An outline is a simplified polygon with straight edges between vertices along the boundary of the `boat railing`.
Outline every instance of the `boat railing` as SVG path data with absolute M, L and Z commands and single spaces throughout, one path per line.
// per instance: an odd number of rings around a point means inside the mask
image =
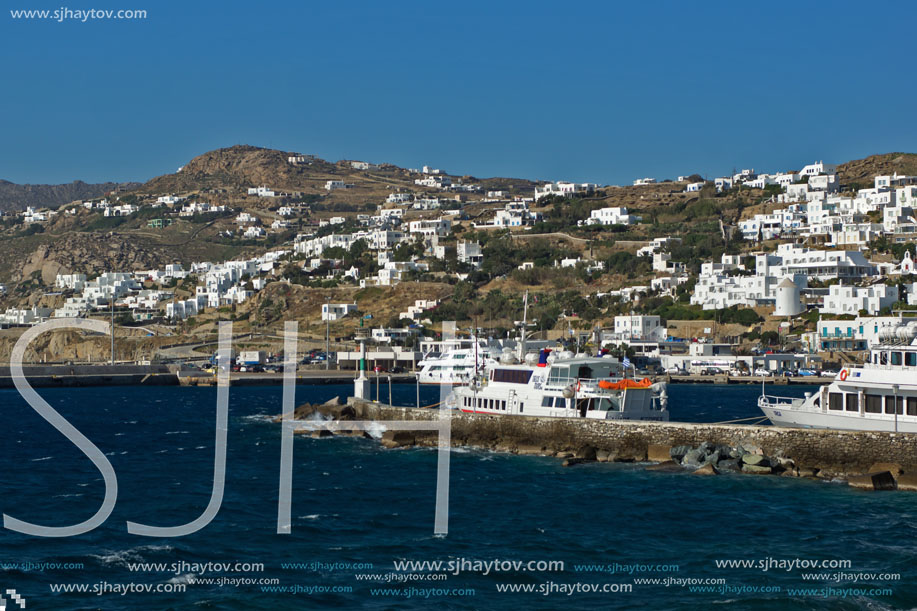
M 572 386 L 579 391 L 585 390 L 594 392 L 600 390 L 598 385 L 600 381 L 605 380 L 611 382 L 619 382 L 624 378 L 618 377 L 588 378 L 582 378 L 566 377 L 564 378 L 549 378 L 545 383 L 545 388 L 554 390 L 563 389 Z
M 779 407 L 783 406 L 788 407 L 801 407 L 805 402 L 804 398 L 789 397 L 769 395 L 761 395 L 759 399 L 759 405 L 764 405 L 770 407 Z

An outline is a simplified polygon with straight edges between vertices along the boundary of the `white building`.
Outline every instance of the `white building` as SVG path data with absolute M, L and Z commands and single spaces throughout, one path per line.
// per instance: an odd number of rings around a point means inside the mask
M 353 187 L 353 184 L 349 184 L 344 181 L 340 180 L 328 180 L 325 184 L 325 189 L 329 191 L 340 189 L 348 189 Z
M 356 311 L 357 311 L 357 304 L 331 304 L 327 303 L 322 305 L 322 321 L 335 321 L 343 318 Z
M 885 308 L 891 307 L 898 299 L 898 291 L 897 287 L 880 284 L 865 287 L 833 285 L 829 288 L 829 293 L 824 299 L 824 305 L 819 311 L 823 314 L 851 314 L 855 315 L 864 310 L 870 315 L 875 315 Z
M 629 214 L 626 207 L 608 207 L 599 209 L 592 211 L 589 218 L 584 223 L 590 225 L 598 224 L 605 225 L 629 225 L 638 223 L 643 219 L 639 216 Z
M 55 282 L 55 288 L 75 291 L 79 292 L 83 290 L 87 280 L 86 274 L 78 273 L 76 274 L 57 274 Z
M 559 181 L 555 183 L 547 183 L 541 186 L 535 188 L 535 201 L 548 196 L 554 195 L 564 197 L 570 196 L 579 193 L 586 194 L 595 191 L 598 185 L 593 183 L 575 183 L 563 181 Z
M 806 165 L 799 173 L 800 176 L 813 176 L 825 174 L 835 174 L 837 169 L 836 164 L 826 164 L 822 161 L 819 161 L 812 164 Z
M 247 195 L 256 195 L 260 197 L 275 197 L 275 191 L 264 186 L 253 188 L 248 188 Z
M 460 241 L 457 245 L 457 258 L 459 262 L 470 265 L 477 269 L 480 268 L 483 262 L 483 254 L 481 246 L 478 242 L 472 242 Z
M 894 316 L 884 317 L 858 317 L 852 320 L 820 320 L 817 324 L 818 347 L 822 350 L 829 351 L 851 351 L 866 350 L 880 343 L 880 334 L 887 329 L 898 327 L 902 322 L 907 323 L 917 319 Z
M 662 324 L 660 316 L 655 315 L 620 315 L 615 317 L 613 334 L 603 336 L 604 341 L 623 341 L 632 340 L 655 341 L 665 341 L 667 334 L 667 328 Z

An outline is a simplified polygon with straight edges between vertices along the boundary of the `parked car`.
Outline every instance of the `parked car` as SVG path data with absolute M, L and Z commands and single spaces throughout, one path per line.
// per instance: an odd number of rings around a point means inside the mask
M 784 377 L 796 377 L 797 373 L 791 370 L 783 370 L 781 374 Z
M 676 366 L 670 366 L 664 370 L 664 373 L 672 375 L 684 375 L 686 372 L 682 369 Z
M 800 369 L 797 371 L 797 375 L 802 376 L 816 376 L 817 372 L 813 370 L 809 369 Z
M 761 368 L 757 368 L 754 372 L 754 376 L 769 377 L 773 374 L 769 371 L 765 369 Z
M 824 377 L 835 377 L 839 374 L 837 370 L 824 370 L 822 371 L 821 372 L 821 376 Z

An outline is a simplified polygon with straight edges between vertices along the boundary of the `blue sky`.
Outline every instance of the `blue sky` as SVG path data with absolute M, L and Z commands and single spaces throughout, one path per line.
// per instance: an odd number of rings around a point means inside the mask
M 712 177 L 745 166 L 764 171 L 797 168 L 816 159 L 840 162 L 874 153 L 917 150 L 917 79 L 913 79 L 915 4 L 794 3 L 678 2 L 271 2 L 154 2 L 150 0 L 58 0 L 8 0 L 0 17 L 0 53 L 4 83 L 0 103 L 4 124 L 0 137 L 0 178 L 23 183 L 146 179 L 171 171 L 203 151 L 243 143 L 314 154 L 329 159 L 361 159 L 417 167 L 426 163 L 454 173 L 625 184 L 640 176 L 669 177 L 696 172 Z M 6 9 L 61 8 L 147 9 L 147 20 L 71 22 L 13 19 Z

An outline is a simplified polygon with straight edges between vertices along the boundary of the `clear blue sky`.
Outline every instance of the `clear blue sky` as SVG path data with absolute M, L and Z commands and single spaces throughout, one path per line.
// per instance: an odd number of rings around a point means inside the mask
M 146 179 L 172 171 L 195 155 L 215 148 L 243 143 L 314 154 L 329 159 L 361 159 L 417 167 L 426 163 L 456 173 L 623 184 L 642 176 L 666 177 L 697 172 L 711 176 L 750 166 L 762 171 L 796 168 L 819 158 L 833 163 L 889 151 L 917 152 L 917 80 L 914 76 L 913 30 L 917 9 L 914 3 L 790 2 L 785 3 L 697 2 L 365 2 L 271 1 L 171 2 L 147 0 L 7 0 L 0 18 L 0 57 L 2 61 L 0 179 L 31 183 Z M 7 9 L 61 8 L 147 9 L 147 20 L 71 22 L 13 20 Z

